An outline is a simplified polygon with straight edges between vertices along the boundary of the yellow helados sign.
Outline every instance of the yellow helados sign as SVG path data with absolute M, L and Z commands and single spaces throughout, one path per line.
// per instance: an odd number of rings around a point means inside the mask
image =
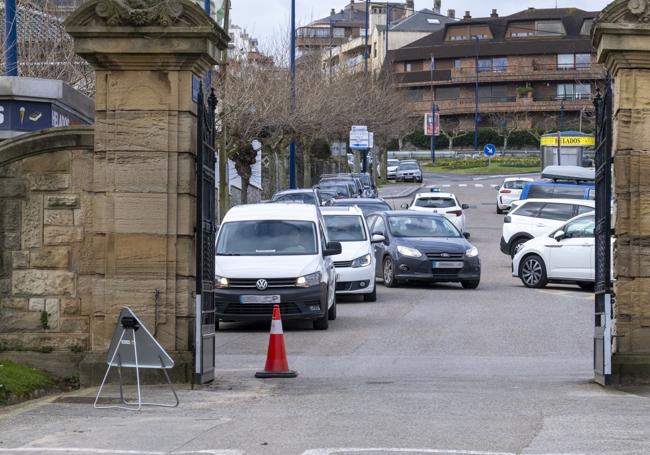
M 592 136 L 561 136 L 561 147 L 591 147 L 595 146 L 595 138 Z M 540 142 L 542 146 L 553 146 L 557 147 L 558 143 L 558 135 L 549 135 L 542 137 Z

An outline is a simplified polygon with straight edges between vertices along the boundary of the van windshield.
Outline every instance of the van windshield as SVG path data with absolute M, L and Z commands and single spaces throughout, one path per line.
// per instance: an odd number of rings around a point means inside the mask
M 297 255 L 316 255 L 318 247 L 315 225 L 313 222 L 305 221 L 281 220 L 256 220 L 250 221 L 229 222 L 222 225 L 217 243 L 216 256 L 274 256 Z
M 338 215 L 324 215 L 325 223 L 331 240 L 341 242 L 353 242 L 364 241 L 367 239 L 364 226 L 363 221 L 361 216 Z

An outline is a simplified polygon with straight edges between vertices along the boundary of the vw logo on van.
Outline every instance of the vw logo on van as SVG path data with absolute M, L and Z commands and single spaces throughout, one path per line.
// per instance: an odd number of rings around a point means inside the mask
M 256 281 L 256 286 L 258 290 L 262 291 L 266 290 L 268 286 L 268 282 L 264 279 L 260 279 Z
M 445 258 L 449 258 L 450 256 L 450 254 L 445 252 L 446 253 L 442 253 L 441 256 L 441 257 Z

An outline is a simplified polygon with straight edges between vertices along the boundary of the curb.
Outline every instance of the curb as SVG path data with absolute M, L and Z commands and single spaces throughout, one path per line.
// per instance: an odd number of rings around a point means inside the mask
M 394 199 L 407 198 L 411 196 L 417 192 L 422 188 L 425 186 L 423 182 L 422 184 L 415 188 L 410 188 L 403 192 L 396 195 L 386 196 L 382 196 L 380 195 L 381 198 L 386 199 Z

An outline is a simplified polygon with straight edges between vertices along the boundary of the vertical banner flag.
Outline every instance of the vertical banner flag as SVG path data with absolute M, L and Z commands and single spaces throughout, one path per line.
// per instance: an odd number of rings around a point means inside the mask
M 424 125 L 423 129 L 426 136 L 432 136 L 430 135 L 440 136 L 440 114 L 437 110 L 434 117 L 431 112 L 424 115 Z

